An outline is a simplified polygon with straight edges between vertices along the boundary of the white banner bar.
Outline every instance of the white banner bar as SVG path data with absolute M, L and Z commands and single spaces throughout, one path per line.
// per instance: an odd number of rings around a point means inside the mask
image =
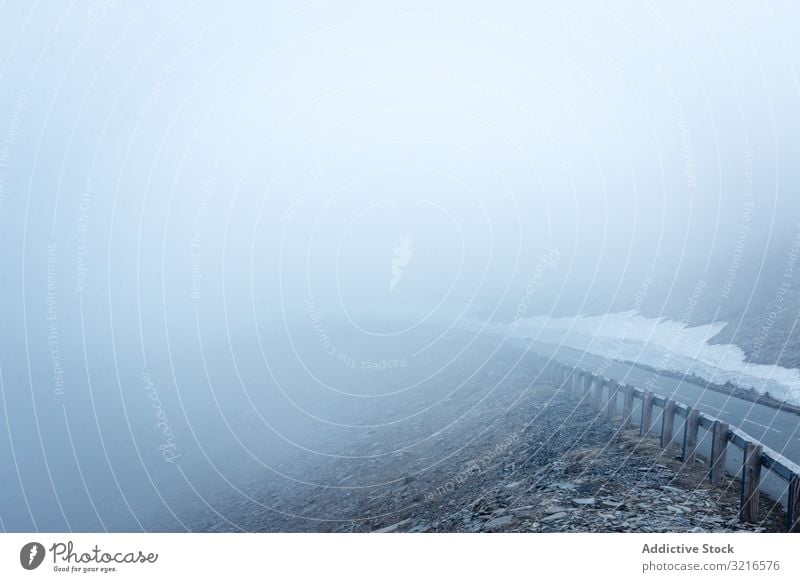
M 299 534 L 1 534 L 0 539 L 0 580 L 148 580 L 310 580 L 341 581 L 410 580 L 549 580 L 585 576 L 589 579 L 644 580 L 704 580 L 708 578 L 742 580 L 781 580 L 798 579 L 798 537 L 787 534 Z

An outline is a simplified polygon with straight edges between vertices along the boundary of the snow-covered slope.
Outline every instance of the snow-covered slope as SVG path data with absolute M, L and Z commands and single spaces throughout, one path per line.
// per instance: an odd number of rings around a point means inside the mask
M 609 359 L 635 362 L 659 369 L 682 373 L 691 373 L 709 381 L 722 384 L 729 381 L 746 388 L 752 388 L 762 393 L 767 392 L 776 397 L 800 405 L 800 371 L 779 366 L 748 363 L 741 348 L 731 344 L 710 344 L 709 340 L 720 332 L 725 323 L 691 327 L 687 327 L 683 322 L 661 318 L 646 318 L 634 312 L 621 312 L 602 315 L 555 318 L 533 317 L 518 321 L 515 325 L 489 324 L 488 330 L 527 339 L 579 349 Z

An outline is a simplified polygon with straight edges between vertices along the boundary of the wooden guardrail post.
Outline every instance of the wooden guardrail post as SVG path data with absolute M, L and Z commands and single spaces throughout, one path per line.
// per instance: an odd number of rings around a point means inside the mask
M 594 411 L 600 412 L 602 408 L 603 404 L 603 396 L 604 378 L 601 376 L 593 375 L 595 384 Z
M 683 443 L 681 459 L 684 463 L 692 463 L 695 458 L 698 437 L 699 425 L 699 411 L 695 408 L 688 408 L 684 430 Z
M 627 428 L 630 424 L 633 412 L 634 387 L 630 385 L 625 385 L 625 390 L 623 406 L 622 421 L 622 427 Z
M 719 484 L 722 480 L 725 473 L 725 464 L 729 429 L 729 425 L 719 420 L 715 420 L 713 425 L 712 434 L 712 440 L 709 479 L 711 484 Z
M 607 406 L 607 415 L 609 419 L 613 419 L 616 415 L 618 404 L 619 383 L 612 379 L 608 381 L 609 390 Z
M 790 533 L 800 533 L 800 474 L 793 474 L 789 481 L 787 509 L 787 515 L 788 521 L 787 528 Z
M 763 450 L 763 446 L 748 441 L 744 450 L 743 466 L 741 479 L 740 506 L 739 516 L 741 521 L 752 523 L 758 521 L 759 493 L 759 488 L 761 468 L 761 459 Z
M 676 404 L 674 400 L 669 399 L 665 402 L 662 417 L 662 422 L 660 438 L 660 446 L 665 449 L 668 448 L 672 441 L 673 437 L 674 428 L 675 408 Z
M 584 371 L 583 395 L 583 397 L 587 397 L 590 393 L 592 384 L 592 374 L 587 371 Z
M 652 423 L 652 417 L 654 393 L 651 391 L 645 391 L 643 398 L 641 415 L 640 436 L 646 436 L 650 431 Z

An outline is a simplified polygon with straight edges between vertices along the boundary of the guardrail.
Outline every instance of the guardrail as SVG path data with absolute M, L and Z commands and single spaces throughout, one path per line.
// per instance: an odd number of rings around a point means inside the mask
M 789 532 L 800 533 L 800 466 L 755 439 L 743 431 L 696 409 L 663 396 L 627 384 L 623 385 L 614 380 L 546 358 L 540 358 L 547 379 L 569 390 L 571 396 L 590 403 L 599 414 L 605 413 L 609 419 L 615 420 L 622 396 L 621 426 L 625 428 L 631 425 L 633 418 L 634 400 L 642 400 L 638 434 L 645 436 L 654 431 L 653 407 L 662 408 L 660 435 L 660 447 L 667 449 L 674 441 L 675 416 L 685 418 L 682 444 L 681 461 L 692 462 L 697 455 L 698 435 L 700 427 L 710 430 L 712 439 L 709 478 L 710 483 L 719 484 L 724 476 L 728 442 L 743 452 L 742 462 L 739 519 L 746 522 L 758 521 L 759 489 L 762 468 L 767 469 L 788 483 L 787 528 Z

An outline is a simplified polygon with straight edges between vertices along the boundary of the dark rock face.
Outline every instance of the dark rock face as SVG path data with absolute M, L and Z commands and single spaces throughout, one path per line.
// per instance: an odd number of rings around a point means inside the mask
M 800 234 L 792 240 L 768 249 L 751 249 L 751 253 L 744 258 L 741 268 L 731 272 L 727 267 L 711 277 L 708 288 L 696 309 L 691 325 L 708 323 L 715 321 L 729 322 L 710 342 L 716 344 L 731 344 L 739 346 L 745 353 L 749 362 L 770 365 L 778 365 L 789 368 L 800 368 L 800 269 Z M 678 307 L 672 307 L 667 311 L 674 317 L 678 317 Z
M 775 364 L 789 368 L 800 368 L 800 305 L 800 289 L 796 286 L 790 288 L 783 294 L 779 285 L 763 285 L 764 289 L 759 291 L 760 296 L 745 310 L 738 314 L 710 342 L 716 344 L 734 344 L 743 349 L 749 362 L 771 365 Z

